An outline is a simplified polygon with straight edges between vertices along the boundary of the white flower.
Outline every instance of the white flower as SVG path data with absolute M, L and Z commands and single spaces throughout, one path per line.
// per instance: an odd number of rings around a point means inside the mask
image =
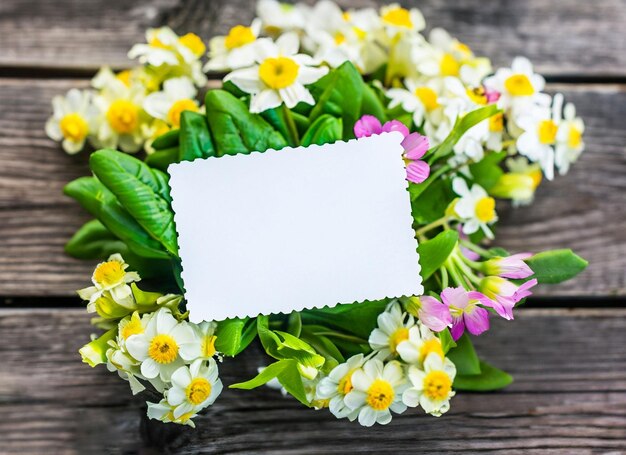
M 190 33 L 180 38 L 170 27 L 149 28 L 146 33 L 146 43 L 135 44 L 128 53 L 128 57 L 132 59 L 138 58 L 141 63 L 158 67 L 165 64 L 174 66 L 179 64 L 181 60 L 187 63 L 197 60 L 205 53 L 205 46 L 197 35 Z
M 162 91 L 149 94 L 143 102 L 143 107 L 146 112 L 153 117 L 164 121 L 176 129 L 180 126 L 180 117 L 182 112 L 187 110 L 196 112 L 200 109 L 198 103 L 195 99 L 197 91 L 191 79 L 184 77 L 170 78 L 164 82 Z
M 500 95 L 498 102 L 499 107 L 506 109 L 511 107 L 519 109 L 523 109 L 527 106 L 529 102 L 536 101 L 544 106 L 549 98 L 547 94 L 539 93 L 544 89 L 545 81 L 541 75 L 534 73 L 532 65 L 529 60 L 523 57 L 516 57 L 513 61 L 511 68 L 499 68 L 494 75 L 485 79 L 484 83 L 488 89 L 497 91 Z
M 221 381 L 218 377 L 218 369 L 215 360 L 209 358 L 208 363 L 201 359 L 198 359 L 189 366 L 183 366 L 177 369 L 171 376 L 172 387 L 166 391 L 166 398 L 168 403 L 174 408 L 173 413 L 174 418 L 177 419 L 186 414 L 195 413 L 212 404 L 221 392 L 223 387 Z
M 345 362 L 337 366 L 330 372 L 328 376 L 321 379 L 317 385 L 316 390 L 316 398 L 323 400 L 329 400 L 329 410 L 337 418 L 347 418 L 352 421 L 358 416 L 358 413 L 347 407 L 344 401 L 345 396 L 353 390 L 352 380 L 351 378 L 353 373 L 364 364 L 364 358 L 363 354 L 359 354 L 352 357 Z
M 576 111 L 572 102 L 565 105 L 564 113 L 564 117 L 559 126 L 556 138 L 555 163 L 561 175 L 567 174 L 571 163 L 575 162 L 583 151 L 585 146 L 582 137 L 584 130 L 584 124 L 582 119 L 576 116 Z
M 259 113 L 269 109 L 277 107 L 284 103 L 289 108 L 293 108 L 300 102 L 315 104 L 313 97 L 305 86 L 318 80 L 328 72 L 328 68 L 324 67 L 317 68 L 312 66 L 313 62 L 312 58 L 303 54 L 297 54 L 298 48 L 298 39 L 296 35 L 289 33 L 279 37 L 275 44 L 271 39 L 265 38 L 257 40 L 255 44 L 257 64 L 248 68 L 236 70 L 226 76 L 223 81 L 231 81 L 245 92 L 252 94 L 250 112 Z
M 133 304 L 134 300 L 132 295 L 132 291 L 128 283 L 140 281 L 139 275 L 135 272 L 126 272 L 128 265 L 124 261 L 120 254 L 112 254 L 108 260 L 97 265 L 92 276 L 92 281 L 94 285 L 77 291 L 81 299 L 89 301 L 87 308 L 89 312 L 95 312 L 95 302 L 101 297 L 103 293 L 108 291 L 115 302 L 123 306 L 130 308 L 134 308 Z
M 387 40 L 391 40 L 399 34 L 403 34 L 409 32 L 419 32 L 425 28 L 425 20 L 421 12 L 417 8 L 405 9 L 396 3 L 380 7 L 380 20 L 385 30 Z
M 196 341 L 192 347 L 191 346 L 192 351 L 190 354 L 192 358 L 197 358 L 207 360 L 213 358 L 216 354 L 215 344 L 217 337 L 215 333 L 217 326 L 215 322 L 204 321 L 198 325 L 197 324 L 189 323 L 195 333 Z
M 80 91 L 76 89 L 72 89 L 64 96 L 55 96 L 52 101 L 53 109 L 53 114 L 46 123 L 45 130 L 48 136 L 55 141 L 62 141 L 62 146 L 65 151 L 70 154 L 74 154 L 82 150 L 89 135 L 95 133 L 97 129 L 98 109 L 92 104 L 93 96 L 90 91 Z
M 352 411 L 358 411 L 358 422 L 364 426 L 371 426 L 375 423 L 386 424 L 392 420 L 391 412 L 400 413 L 404 412 L 406 408 L 402 401 L 402 395 L 407 385 L 402 366 L 399 361 L 391 361 L 385 364 L 380 360 L 375 358 L 367 361 L 362 368 L 355 371 L 351 376 L 353 389 L 345 397 L 345 403 Z
M 421 367 L 428 354 L 435 353 L 443 358 L 444 354 L 440 340 L 433 333 L 429 328 L 422 324 L 419 324 L 409 329 L 409 335 L 407 339 L 398 344 L 397 350 L 402 360 L 410 364 L 416 364 Z
M 391 356 L 396 356 L 398 353 L 396 349 L 398 345 L 409 337 L 409 329 L 415 324 L 413 316 L 407 313 L 403 313 L 399 304 L 395 302 L 389 306 L 387 310 L 380 314 L 377 319 L 378 327 L 371 332 L 368 342 L 373 350 L 378 352 L 380 358 L 385 359 Z
M 187 322 L 178 322 L 172 315 L 169 309 L 161 308 L 154 315 L 148 323 L 143 333 L 132 335 L 126 340 L 126 348 L 132 357 L 141 362 L 141 374 L 149 379 L 159 377 L 164 381 L 169 381 L 173 372 L 184 365 L 185 361 L 194 360 L 193 356 L 195 350 L 194 345 L 197 341 L 193 330 Z
M 253 64 L 255 59 L 255 49 L 252 45 L 259 36 L 261 25 L 261 20 L 257 18 L 252 22 L 250 26 L 237 25 L 231 28 L 229 32 L 226 36 L 216 36 L 209 41 L 209 55 L 210 59 L 204 67 L 204 71 L 222 71 L 236 69 L 249 66 Z
M 404 391 L 402 399 L 404 404 L 410 407 L 415 407 L 419 404 L 423 408 L 425 412 L 435 416 L 439 416 L 448 411 L 450 407 L 449 400 L 456 393 L 452 390 L 452 386 L 456 373 L 456 369 L 453 363 L 447 358 L 442 358 L 438 353 L 431 353 L 425 358 L 423 371 L 415 366 L 411 366 L 408 371 L 408 377 L 412 386 Z
M 150 419 L 160 420 L 165 423 L 173 423 L 185 425 L 195 428 L 195 423 L 191 420 L 198 415 L 192 412 L 179 416 L 178 418 L 174 417 L 174 407 L 169 404 L 166 399 L 163 399 L 158 403 L 147 402 L 148 409 L 147 410 L 147 414 Z
M 413 114 L 413 121 L 419 127 L 425 122 L 424 129 L 432 129 L 439 125 L 443 119 L 443 108 L 440 97 L 442 93 L 443 85 L 440 80 L 432 79 L 426 82 L 412 78 L 408 78 L 403 81 L 406 88 L 392 88 L 386 91 L 386 95 L 390 99 L 389 108 L 392 109 L 399 105 L 406 111 Z
M 301 3 L 294 5 L 273 0 L 259 0 L 257 4 L 257 16 L 261 19 L 263 28 L 266 33 L 273 35 L 277 35 L 289 31 L 299 31 L 303 30 L 309 13 L 309 7 Z
M 482 229 L 488 238 L 493 238 L 493 234 L 488 225 L 493 223 L 498 219 L 495 210 L 495 200 L 487 194 L 487 192 L 479 184 L 474 184 L 470 190 L 463 178 L 458 177 L 453 180 L 453 189 L 461 198 L 454 204 L 454 209 L 463 223 L 463 233 L 470 234 Z

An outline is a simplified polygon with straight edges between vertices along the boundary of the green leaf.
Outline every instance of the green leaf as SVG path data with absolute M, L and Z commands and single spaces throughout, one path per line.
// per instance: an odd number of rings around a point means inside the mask
M 491 104 L 475 110 L 457 119 L 452 130 L 444 141 L 429 152 L 429 163 L 432 163 L 436 160 L 447 155 L 452 152 L 454 146 L 467 130 L 484 120 L 493 116 L 501 112 L 498 108 L 496 104 Z
M 85 345 L 79 350 L 83 362 L 93 367 L 107 362 L 106 352 L 110 347 L 108 341 L 112 340 L 117 336 L 118 328 L 114 327 L 96 339 Z
M 367 115 L 372 115 L 378 119 L 382 123 L 386 121 L 387 117 L 385 111 L 385 107 L 381 101 L 377 93 L 377 89 L 367 84 L 363 84 L 363 95 L 360 116 Z
M 514 382 L 512 376 L 501 370 L 488 364 L 484 361 L 480 361 L 480 374 L 471 375 L 457 374 L 454 381 L 454 387 L 459 390 L 472 391 L 491 391 L 503 388 Z
M 287 331 L 295 337 L 299 337 L 301 333 L 302 327 L 302 322 L 301 317 L 299 312 L 294 311 L 289 315 L 288 322 L 288 327 Z
M 456 342 L 456 346 L 448 351 L 447 356 L 455 365 L 459 375 L 476 375 L 481 373 L 481 369 L 479 360 L 468 334 L 463 334 Z
M 291 360 L 280 360 L 265 367 L 257 376 L 250 380 L 243 382 L 230 385 L 229 388 L 250 390 L 261 386 L 265 384 L 276 377 L 291 364 L 295 362 Z
M 535 255 L 525 261 L 534 273 L 533 277 L 537 279 L 539 283 L 553 284 L 562 282 L 571 279 L 587 267 L 588 262 L 577 255 L 571 249 L 561 249 L 542 252 Z
M 149 258 L 168 259 L 169 255 L 164 251 L 160 243 L 153 239 L 139 223 L 121 205 L 113 193 L 106 188 L 99 180 L 93 177 L 82 177 L 67 184 L 64 189 L 64 193 L 78 201 L 85 209 L 102 222 L 110 232 L 124 242 L 134 252 L 138 255 Z
M 440 178 L 425 187 L 417 197 L 411 194 L 412 201 L 411 200 L 412 214 L 416 223 L 421 224 L 426 224 L 439 219 L 445 214 L 446 209 L 450 203 L 456 196 L 452 190 L 449 179 Z M 409 186 L 409 192 L 411 193 L 411 188 L 419 187 L 427 182 L 421 184 Z
M 152 147 L 156 150 L 163 150 L 178 147 L 179 141 L 179 129 L 173 129 L 156 138 L 152 143 Z
M 252 151 L 264 151 L 268 149 L 280 149 L 288 145 L 284 137 L 270 125 L 259 115 L 250 113 L 246 104 L 229 93 L 222 90 L 211 90 L 207 93 L 205 103 L 208 122 L 214 141 L 217 156 L 232 155 L 242 153 L 246 154 Z
M 343 122 L 343 139 L 349 139 L 354 137 L 353 127 L 359 117 L 363 96 L 364 84 L 361 75 L 351 62 L 345 62 L 339 67 L 332 71 L 309 87 L 316 103 L 310 114 L 310 120 L 314 121 L 324 114 L 329 114 L 335 117 L 341 117 Z
M 178 147 L 167 148 L 169 149 L 158 150 L 151 154 L 146 156 L 145 163 L 149 166 L 160 170 L 166 172 L 169 165 L 179 161 L 180 151 Z
M 228 356 L 233 356 L 240 352 L 242 343 L 244 338 L 244 331 L 249 318 L 242 319 L 238 318 L 234 318 L 218 322 L 216 333 L 215 346 L 216 350 Z
M 476 163 L 471 164 L 469 167 L 470 172 L 474 178 L 474 181 L 487 190 L 491 189 L 498 181 L 503 174 L 503 172 L 499 165 L 502 160 L 506 156 L 506 152 L 502 151 L 502 152 L 488 154 L 483 159 Z
M 148 306 L 155 305 L 158 299 L 164 295 L 157 292 L 150 292 L 141 290 L 137 287 L 136 283 L 131 283 L 131 289 L 137 305 L 142 306 Z
M 91 220 L 83 225 L 73 236 L 65 246 L 65 252 L 71 256 L 80 259 L 101 259 L 106 258 L 112 254 L 128 250 L 126 244 L 115 236 L 98 220 Z
M 444 354 L 447 354 L 451 348 L 453 348 L 457 346 L 456 342 L 453 339 L 448 328 L 445 328 L 443 331 L 439 332 L 439 337 L 442 347 Z
M 297 361 L 288 364 L 286 368 L 281 371 L 277 376 L 277 378 L 280 383 L 287 391 L 290 394 L 299 401 L 306 406 L 311 406 L 306 396 L 306 392 L 302 380 Z
M 157 240 L 173 255 L 177 257 L 178 253 L 177 236 L 174 224 L 173 213 L 170 206 L 171 200 L 169 193 L 168 175 L 156 169 L 152 169 L 141 161 L 124 153 L 105 149 L 92 153 L 90 160 L 90 167 L 96 176 L 117 198 L 122 205 L 130 214 L 153 238 Z
M 180 136 L 180 150 L 179 161 L 191 161 L 197 158 L 204 158 L 215 155 L 215 150 L 213 145 L 206 118 L 204 115 L 191 111 L 185 111 L 181 113 Z
M 437 270 L 442 266 L 454 249 L 457 244 L 459 236 L 457 230 L 447 229 L 440 233 L 435 237 L 426 241 L 419 243 L 418 248 L 420 267 L 421 265 L 421 273 L 423 280 L 427 279 Z
M 318 324 L 343 330 L 356 336 L 367 340 L 372 330 L 376 327 L 378 315 L 383 312 L 389 302 L 385 300 L 380 301 L 338 305 L 332 308 L 328 308 L 303 311 L 301 315 L 304 324 Z
M 327 114 L 323 114 L 314 121 L 306 132 L 301 141 L 301 145 L 306 147 L 312 144 L 323 145 L 321 144 L 332 143 L 342 139 L 342 120 Z

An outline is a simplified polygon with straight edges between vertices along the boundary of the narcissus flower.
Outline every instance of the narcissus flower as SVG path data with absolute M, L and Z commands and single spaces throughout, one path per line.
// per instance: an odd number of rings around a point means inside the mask
M 143 103 L 143 107 L 148 114 L 165 122 L 175 128 L 180 127 L 180 119 L 182 111 L 188 111 L 199 112 L 199 107 L 198 103 L 195 99 L 197 91 L 191 79 L 184 77 L 170 78 L 164 82 L 162 91 L 149 94 L 145 99 Z
M 310 12 L 308 6 L 302 3 L 292 4 L 280 2 L 276 0 L 259 0 L 256 7 L 257 16 L 261 19 L 263 30 L 270 35 L 275 35 L 290 31 L 299 31 L 303 30 L 307 21 L 307 16 Z
M 253 45 L 259 35 L 262 23 L 260 19 L 254 19 L 250 26 L 238 25 L 231 28 L 227 35 L 223 36 L 217 36 L 211 39 L 209 43 L 209 55 L 210 59 L 204 67 L 204 71 L 220 71 L 231 70 L 251 66 L 255 60 L 255 49 Z
M 499 107 L 506 109 L 512 107 L 513 109 L 528 107 L 530 102 L 537 101 L 544 106 L 549 99 L 548 95 L 541 93 L 545 86 L 545 81 L 543 77 L 538 74 L 534 73 L 532 64 L 529 60 L 523 57 L 517 57 L 513 60 L 511 68 L 501 68 L 496 71 L 495 75 L 486 78 L 484 83 L 488 90 L 500 93 L 498 103 Z
M 354 411 L 346 405 L 344 400 L 345 396 L 353 390 L 352 379 L 352 374 L 364 364 L 364 354 L 359 354 L 350 358 L 344 363 L 337 366 L 325 377 L 320 380 L 316 388 L 316 398 L 323 400 L 328 400 L 329 408 L 330 412 L 337 418 L 347 418 L 352 421 L 358 416 L 358 411 Z
M 70 154 L 74 154 L 82 150 L 89 135 L 94 134 L 97 130 L 98 110 L 93 103 L 93 94 L 89 91 L 81 91 L 76 89 L 72 89 L 64 96 L 55 96 L 52 101 L 53 109 L 53 114 L 46 123 L 45 129 L 48 136 L 55 141 L 62 141 L 62 146 L 65 151 Z
M 411 386 L 405 390 L 402 397 L 404 404 L 410 407 L 415 407 L 419 404 L 425 412 L 434 416 L 440 416 L 449 410 L 450 406 L 449 401 L 456 393 L 452 390 L 452 386 L 456 373 L 456 367 L 449 359 L 442 357 L 439 353 L 433 352 L 427 356 L 424 362 L 424 369 L 422 370 L 415 366 L 411 366 L 408 371 L 408 376 Z
M 421 12 L 416 8 L 406 9 L 395 3 L 391 4 L 381 7 L 380 12 L 380 20 L 386 31 L 388 39 L 393 39 L 398 34 L 409 32 L 419 32 L 425 28 L 425 20 Z
M 95 312 L 95 302 L 102 296 L 104 292 L 109 292 L 112 299 L 117 303 L 130 307 L 132 304 L 132 290 L 128 284 L 132 282 L 140 281 L 139 275 L 135 272 L 127 272 L 128 264 L 126 264 L 120 254 L 112 254 L 108 260 L 97 265 L 92 276 L 92 281 L 94 285 L 77 291 L 81 299 L 89 301 L 87 308 L 89 312 Z
M 567 173 L 571 164 L 575 162 L 583 151 L 585 146 L 582 136 L 584 132 L 584 124 L 582 119 L 576 116 L 576 111 L 573 103 L 566 103 L 562 117 L 556 137 L 555 162 L 560 174 L 563 175 Z
M 451 335 L 456 342 L 463 334 L 466 328 L 472 335 L 479 335 L 489 329 L 489 312 L 477 304 L 488 302 L 488 300 L 482 293 L 474 291 L 467 291 L 460 287 L 454 288 L 448 287 L 441 292 L 441 298 L 444 304 L 448 306 L 452 317 L 452 322 Z
M 407 313 L 402 312 L 400 305 L 394 302 L 388 309 L 379 315 L 377 319 L 378 327 L 371 332 L 368 342 L 373 350 L 378 352 L 380 358 L 385 359 L 389 357 L 398 355 L 397 348 L 398 344 L 407 339 L 409 335 L 409 329 L 415 325 L 414 318 Z
M 174 415 L 175 407 L 169 404 L 166 399 L 163 399 L 158 403 L 147 402 L 148 409 L 147 410 L 147 414 L 150 419 L 160 420 L 165 423 L 173 423 L 190 426 L 190 427 L 195 428 L 195 424 L 192 419 L 198 415 L 192 412 L 181 415 L 177 418 Z
M 388 424 L 392 418 L 391 411 L 402 414 L 406 409 L 406 405 L 402 403 L 402 395 L 407 385 L 402 366 L 399 361 L 391 361 L 385 364 L 380 360 L 375 358 L 366 361 L 362 368 L 356 370 L 351 377 L 353 389 L 345 397 L 345 404 L 353 411 L 358 411 L 358 422 L 364 426 L 371 426 L 375 423 Z
M 410 364 L 415 364 L 421 367 L 426 359 L 431 353 L 435 353 L 439 355 L 443 358 L 444 354 L 440 340 L 435 336 L 427 326 L 422 324 L 412 327 L 409 331 L 409 338 L 399 344 L 397 349 L 402 360 Z
M 218 337 L 214 334 L 218 325 L 214 322 L 205 321 L 199 324 L 190 324 L 195 334 L 197 341 L 190 347 L 191 351 L 188 355 L 193 358 L 200 358 L 206 360 L 213 358 L 217 353 L 215 346 L 215 343 Z
M 489 239 L 494 237 L 489 225 L 498 220 L 495 210 L 495 201 L 479 184 L 474 184 L 470 190 L 467 185 L 466 181 L 460 177 L 453 179 L 453 189 L 460 197 L 454 206 L 454 210 L 458 215 L 463 225 L 463 232 L 466 234 L 471 234 L 481 229 Z
M 158 67 L 164 64 L 175 66 L 179 64 L 181 60 L 188 63 L 199 59 L 204 53 L 206 49 L 205 45 L 197 35 L 190 33 L 180 37 L 169 27 L 149 28 L 146 33 L 146 43 L 135 44 L 128 53 L 128 57 L 132 59 L 138 58 L 141 63 L 147 64 Z
M 201 359 L 197 359 L 189 366 L 183 366 L 177 369 L 171 376 L 172 387 L 166 393 L 167 402 L 174 408 L 173 413 L 173 417 L 177 419 L 186 414 L 195 413 L 212 404 L 221 392 L 223 387 L 221 381 L 218 377 L 218 369 L 215 360 L 211 359 L 207 362 Z
M 255 43 L 255 56 L 257 64 L 248 68 L 238 69 L 228 74 L 224 79 L 233 83 L 243 91 L 252 94 L 250 112 L 259 113 L 279 106 L 284 103 L 288 108 L 292 108 L 301 102 L 312 105 L 316 102 L 305 85 L 312 84 L 328 73 L 328 67 L 315 67 L 315 63 L 310 56 L 303 54 L 298 54 L 298 37 L 291 32 L 280 36 L 275 43 L 269 38 L 258 39 Z

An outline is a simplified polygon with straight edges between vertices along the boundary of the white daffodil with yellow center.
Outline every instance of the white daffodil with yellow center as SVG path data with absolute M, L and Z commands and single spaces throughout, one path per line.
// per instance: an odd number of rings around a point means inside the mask
M 328 72 L 328 67 L 313 67 L 313 59 L 309 56 L 302 54 L 297 54 L 299 45 L 297 36 L 290 32 L 279 37 L 276 42 L 266 38 L 259 39 L 255 43 L 256 64 L 248 68 L 235 70 L 225 77 L 224 81 L 231 81 L 243 91 L 252 94 L 249 112 L 258 113 L 280 106 L 284 103 L 289 108 L 293 108 L 300 102 L 313 105 L 315 102 L 310 92 L 305 86 L 318 80 Z
M 175 407 L 169 404 L 166 399 L 163 399 L 158 403 L 147 402 L 148 409 L 147 410 L 147 416 L 151 419 L 158 420 L 167 423 L 173 423 L 190 426 L 190 427 L 195 428 L 195 424 L 192 419 L 197 416 L 197 413 L 191 412 L 175 417 L 174 414 Z
M 200 108 L 198 103 L 195 99 L 197 91 L 191 79 L 184 77 L 170 78 L 164 82 L 162 91 L 149 94 L 145 99 L 143 103 L 143 109 L 150 115 L 155 118 L 163 121 L 174 128 L 180 127 L 180 119 L 182 111 L 189 111 L 198 112 Z
M 217 338 L 215 334 L 217 323 L 205 321 L 199 324 L 190 324 L 194 332 L 197 341 L 191 348 L 190 356 L 193 358 L 197 358 L 207 360 L 213 358 L 217 353 L 215 346 Z
M 575 162 L 583 151 L 585 146 L 583 139 L 584 125 L 582 118 L 576 116 L 576 111 L 573 104 L 569 103 L 565 105 L 563 113 L 563 118 L 560 123 L 556 137 L 555 162 L 560 174 L 563 175 L 567 173 L 571 164 Z
M 302 3 L 293 4 L 280 2 L 276 0 L 258 0 L 257 5 L 256 12 L 262 24 L 262 28 L 264 32 L 272 36 L 291 31 L 300 32 L 304 29 L 305 25 L 310 14 L 310 7 Z
M 386 424 L 390 422 L 392 418 L 391 411 L 399 414 L 406 410 L 406 406 L 402 402 L 402 394 L 407 386 L 406 380 L 402 366 L 399 361 L 391 361 L 385 364 L 380 360 L 375 358 L 366 361 L 362 368 L 355 370 L 351 377 L 352 389 L 344 398 L 346 406 L 354 412 L 358 412 L 358 422 L 364 426 L 371 426 L 375 423 Z
M 543 77 L 533 72 L 533 67 L 529 60 L 523 57 L 516 57 L 513 61 L 511 68 L 499 68 L 494 75 L 486 78 L 484 82 L 485 86 L 490 90 L 501 94 L 497 104 L 504 109 L 512 108 L 516 110 L 525 109 L 532 102 L 536 102 L 543 106 L 549 103 L 549 96 L 541 92 L 545 86 L 545 81 Z
M 402 312 L 400 305 L 396 302 L 389 306 L 387 310 L 380 314 L 377 319 L 378 327 L 371 332 L 368 342 L 373 350 L 377 352 L 379 357 L 383 359 L 398 355 L 397 347 L 402 342 L 408 339 L 409 335 L 409 329 L 415 325 L 414 318 L 407 313 Z
M 194 344 L 198 342 L 193 330 L 187 322 L 178 322 L 172 315 L 169 309 L 163 308 L 158 310 L 150 320 L 142 333 L 131 335 L 126 341 L 126 348 L 131 356 L 141 363 L 141 374 L 149 379 L 159 378 L 164 381 L 169 381 L 173 372 L 184 365 L 185 361 L 192 361 L 195 350 Z
M 141 63 L 158 67 L 164 64 L 175 66 L 182 62 L 190 63 L 199 59 L 206 52 L 206 47 L 202 41 L 197 35 L 190 33 L 180 37 L 169 27 L 149 28 L 146 33 L 146 43 L 135 44 L 128 53 L 129 58 L 133 59 L 138 58 Z
M 351 409 L 346 405 L 344 400 L 345 396 L 353 390 L 352 379 L 352 374 L 363 365 L 364 359 L 363 354 L 359 354 L 350 358 L 344 363 L 337 366 L 330 372 L 328 376 L 321 379 L 317 385 L 316 390 L 316 398 L 319 400 L 327 400 L 330 412 L 337 418 L 348 418 L 351 422 L 358 416 L 358 412 Z
M 133 301 L 132 290 L 128 284 L 132 282 L 140 281 L 139 275 L 135 272 L 126 272 L 128 265 L 124 261 L 120 254 L 112 254 L 108 260 L 97 265 L 92 275 L 92 281 L 94 285 L 77 291 L 81 298 L 89 302 L 87 309 L 90 312 L 95 312 L 95 305 L 97 300 L 102 296 L 104 292 L 108 292 L 113 300 L 120 305 L 133 309 Z
M 254 19 L 250 26 L 237 25 L 231 28 L 227 35 L 223 36 L 216 36 L 209 41 L 209 60 L 204 67 L 204 71 L 223 71 L 236 69 L 250 66 L 254 63 L 255 57 L 253 42 L 254 43 L 259 35 L 261 27 L 261 19 Z
M 404 34 L 408 32 L 416 33 L 422 31 L 425 27 L 425 20 L 421 12 L 416 8 L 406 9 L 396 3 L 381 7 L 379 14 L 381 24 L 384 28 L 386 33 L 386 41 L 392 41 L 400 34 Z
M 434 335 L 431 330 L 422 323 L 409 329 L 409 334 L 408 339 L 402 342 L 398 345 L 397 350 L 402 360 L 410 364 L 415 364 L 422 367 L 425 360 L 429 354 L 434 353 L 438 354 L 443 358 L 444 354 L 440 339 Z
M 199 359 L 193 362 L 190 366 L 183 366 L 177 369 L 171 376 L 172 387 L 166 393 L 166 397 L 168 404 L 174 408 L 173 413 L 174 418 L 178 419 L 185 414 L 196 413 L 202 409 L 212 404 L 221 392 L 223 387 L 221 381 L 218 377 L 218 369 L 215 360 L 211 359 L 207 361 Z
M 406 111 L 412 114 L 414 123 L 419 126 L 427 124 L 429 128 L 434 128 L 441 123 L 443 116 L 443 106 L 441 97 L 443 86 L 441 80 L 433 79 L 426 81 L 410 78 L 404 80 L 404 88 L 392 88 L 386 91 L 386 95 L 390 99 L 389 108 L 392 109 L 400 105 Z
M 453 180 L 453 191 L 460 196 L 454 205 L 454 210 L 463 224 L 463 232 L 468 235 L 476 232 L 481 228 L 488 238 L 493 238 L 493 234 L 489 226 L 498 220 L 495 210 L 495 201 L 479 184 L 474 184 L 470 191 L 466 182 L 462 177 L 458 177 Z
M 53 110 L 53 114 L 46 123 L 45 130 L 48 136 L 55 141 L 61 141 L 63 149 L 70 154 L 74 154 L 82 150 L 89 136 L 96 133 L 98 122 L 98 110 L 93 103 L 93 94 L 89 91 L 81 91 L 76 89 L 72 89 L 64 96 L 55 96 L 52 101 Z
M 443 357 L 438 353 L 434 352 L 429 354 L 424 361 L 424 366 L 423 370 L 415 366 L 411 366 L 408 371 L 408 376 L 411 386 L 404 391 L 402 399 L 405 406 L 414 407 L 420 405 L 425 412 L 434 416 L 440 416 L 449 410 L 450 406 L 449 401 L 456 393 L 452 390 L 452 386 L 456 373 L 456 369 L 453 363 L 448 359 Z

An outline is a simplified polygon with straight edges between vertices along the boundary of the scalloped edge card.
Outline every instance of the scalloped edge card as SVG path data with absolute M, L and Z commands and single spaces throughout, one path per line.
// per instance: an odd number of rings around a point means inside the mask
M 168 169 L 182 264 L 182 276 L 191 322 L 280 313 L 393 297 L 419 295 L 423 292 L 416 241 L 412 227 L 411 207 L 402 155 L 402 134 L 393 132 L 356 140 L 239 155 L 207 158 L 170 165 Z

